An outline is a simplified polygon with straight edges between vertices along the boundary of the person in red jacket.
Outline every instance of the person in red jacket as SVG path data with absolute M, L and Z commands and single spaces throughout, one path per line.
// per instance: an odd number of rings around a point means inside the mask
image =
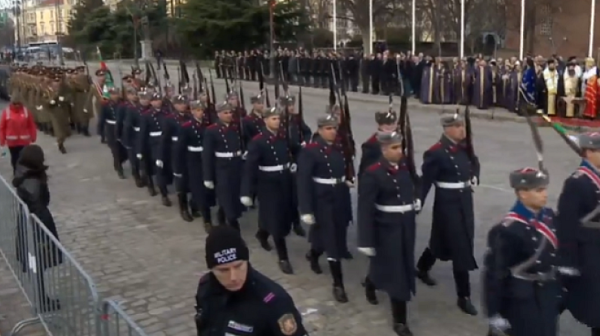
M 26 146 L 36 141 L 37 131 L 33 115 L 27 108 L 23 106 L 22 102 L 19 97 L 13 95 L 11 102 L 1 113 L 0 120 L 0 147 L 7 146 L 10 152 L 12 166 L 14 170 L 21 151 Z

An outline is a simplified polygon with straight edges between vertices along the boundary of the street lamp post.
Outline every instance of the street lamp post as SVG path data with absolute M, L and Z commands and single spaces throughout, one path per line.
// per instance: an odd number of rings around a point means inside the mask
M 60 37 L 62 33 L 62 15 L 60 5 L 61 0 L 55 0 L 55 10 L 56 28 L 57 52 L 58 57 L 60 65 L 64 65 L 62 46 L 60 42 Z
M 275 50 L 274 41 L 275 37 L 274 24 L 274 12 L 275 0 L 269 0 L 269 12 L 270 36 L 269 41 L 270 39 L 270 73 L 275 81 L 276 72 L 275 67 L 276 67 L 275 60 Z

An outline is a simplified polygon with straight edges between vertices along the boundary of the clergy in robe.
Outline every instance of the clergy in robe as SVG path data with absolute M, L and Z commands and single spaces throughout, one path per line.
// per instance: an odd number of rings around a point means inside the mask
M 530 106 L 536 106 L 536 81 L 537 79 L 534 61 L 530 57 L 526 61 L 526 66 L 523 71 L 523 74 L 520 89 L 520 96 L 519 105 L 517 106 L 517 110 L 522 104 L 526 104 Z
M 595 119 L 598 113 L 600 88 L 598 69 L 595 64 L 595 60 L 592 58 L 587 58 L 585 62 L 585 71 L 583 74 L 583 79 L 585 91 L 584 92 L 584 96 L 586 100 L 586 104 L 585 109 L 583 115 L 587 118 Z
M 574 117 L 577 113 L 576 108 L 579 107 L 574 104 L 572 99 L 580 97 L 581 94 L 580 89 L 581 81 L 580 76 L 576 69 L 577 65 L 574 61 L 567 62 L 567 66 L 563 74 L 564 92 L 559 92 L 559 96 L 563 97 L 565 102 L 565 117 L 570 118 Z
M 463 105 L 467 104 L 467 99 L 469 96 L 469 92 L 471 76 L 471 72 L 468 66 L 466 59 L 462 59 L 454 65 L 453 74 L 453 95 L 454 103 Z
M 509 60 L 505 60 L 503 64 L 501 64 L 500 72 L 501 76 L 501 94 L 502 98 L 501 102 L 501 106 L 510 110 L 511 102 L 508 100 L 510 99 L 509 95 L 509 91 L 510 87 L 509 86 L 510 76 L 512 69 L 512 67 Z
M 522 82 L 523 74 L 523 70 L 520 62 L 515 60 L 514 66 L 509 72 L 509 76 L 507 93 L 505 101 L 506 101 L 506 108 L 511 112 L 518 112 L 519 105 L 522 99 L 520 92 L 520 87 Z
M 420 98 L 421 103 L 426 104 L 435 104 L 434 99 L 434 93 L 435 79 L 436 81 L 435 75 L 435 71 L 434 66 L 432 62 L 428 61 L 423 66 L 421 81 Z
M 547 90 L 546 83 L 544 78 L 542 66 L 536 64 L 536 73 L 535 98 L 535 102 L 537 110 L 536 113 L 542 113 L 546 111 L 547 101 Z
M 556 61 L 553 59 L 549 59 L 547 63 L 547 68 L 543 70 L 542 74 L 546 89 L 545 96 L 543 97 L 545 108 L 544 113 L 550 116 L 556 116 L 558 111 L 558 105 L 559 83 L 565 84 L 561 80 L 560 82 L 560 77 L 556 67 L 557 67 Z M 562 89 L 564 92 L 564 84 Z
M 478 64 L 474 67 L 473 80 L 472 93 L 473 99 L 472 104 L 476 107 L 480 109 L 488 109 L 492 102 L 492 73 L 490 68 L 484 60 L 480 60 Z
M 502 82 L 501 73 L 496 61 L 492 59 L 490 62 L 491 80 L 492 85 L 491 94 L 491 106 L 501 106 L 501 102 L 503 101 L 502 90 Z

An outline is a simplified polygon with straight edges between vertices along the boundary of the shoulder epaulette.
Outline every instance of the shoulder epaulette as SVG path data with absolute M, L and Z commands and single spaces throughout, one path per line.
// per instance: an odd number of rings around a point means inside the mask
M 381 167 L 381 163 L 380 162 L 376 162 L 378 163 L 373 164 L 367 168 L 367 171 L 371 171 L 371 172 L 376 170 L 380 168 Z
M 253 137 L 252 140 L 256 140 L 260 139 L 263 135 L 262 133 L 259 133 Z
M 182 126 L 183 127 L 188 127 L 192 125 L 192 122 L 191 121 L 187 121 L 183 123 Z
M 577 170 L 571 175 L 571 177 L 576 178 L 578 178 L 584 175 L 581 171 Z
M 306 144 L 304 148 L 306 149 L 317 148 L 319 147 L 319 144 L 314 142 L 308 144 Z
M 206 128 L 208 129 L 217 129 L 219 127 L 218 124 L 214 123 L 212 124 L 211 125 Z
M 509 227 L 511 225 L 515 222 L 514 219 L 508 218 L 504 218 L 501 223 L 501 225 L 505 227 Z
M 366 142 L 366 143 L 373 144 L 378 142 L 376 134 L 373 134 Z
M 436 143 L 427 150 L 429 151 L 434 151 L 441 148 L 442 146 L 441 142 L 438 142 Z
M 174 114 L 169 113 L 165 115 L 166 118 L 173 119 L 175 118 Z

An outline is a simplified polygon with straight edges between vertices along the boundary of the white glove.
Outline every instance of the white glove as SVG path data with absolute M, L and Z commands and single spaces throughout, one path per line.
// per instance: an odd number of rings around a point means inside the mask
M 301 144 L 301 147 L 305 147 L 306 146 L 306 142 L 304 140 Z
M 162 168 L 164 167 L 164 165 L 163 161 L 159 160 L 155 160 L 157 161 L 155 162 L 157 167 Z
M 560 266 L 562 267 L 557 267 L 557 271 L 563 275 L 572 276 L 579 276 L 580 274 L 579 270 L 576 269 L 571 267 L 564 267 Z
M 420 211 L 422 208 L 422 204 L 420 199 L 416 199 L 413 204 L 414 204 L 414 210 L 416 211 Z
M 492 332 L 496 331 L 496 333 L 501 332 L 502 333 L 507 330 L 511 327 L 510 323 L 505 319 L 498 315 L 495 316 L 490 318 L 489 321 L 489 326 L 491 327 L 492 331 Z
M 290 165 L 290 172 L 295 173 L 297 170 L 297 165 L 294 163 Z
M 302 222 L 306 223 L 307 225 L 311 225 L 315 224 L 315 219 L 313 215 L 311 214 L 304 214 L 306 215 L 301 215 L 301 218 Z
M 55 100 L 51 100 L 49 103 L 53 105 L 57 103 L 56 102 Z
M 143 158 L 142 154 L 138 154 L 136 155 L 137 159 L 141 160 Z
M 58 98 L 60 102 L 64 101 L 64 97 L 60 96 Z
M 479 184 L 478 178 L 474 176 L 475 177 L 472 177 L 471 181 L 471 185 L 474 186 L 480 185 Z
M 359 246 L 358 251 L 369 257 L 372 257 L 376 255 L 376 252 L 374 248 L 360 247 Z
M 246 160 L 248 152 L 246 150 L 242 155 L 242 159 L 245 160 Z
M 353 183 L 350 181 L 346 180 L 345 182 L 346 184 L 349 188 L 353 188 L 354 187 L 354 183 Z
M 240 202 L 244 205 L 248 207 L 252 206 L 253 204 L 252 199 L 249 197 L 243 196 L 240 198 Z
M 211 181 L 204 181 L 204 186 L 209 189 L 214 189 L 214 183 Z
M 41 105 L 37 106 L 36 107 L 37 110 L 42 110 L 43 108 L 43 106 Z
M 88 113 L 88 110 L 84 108 L 83 111 L 84 113 Z

